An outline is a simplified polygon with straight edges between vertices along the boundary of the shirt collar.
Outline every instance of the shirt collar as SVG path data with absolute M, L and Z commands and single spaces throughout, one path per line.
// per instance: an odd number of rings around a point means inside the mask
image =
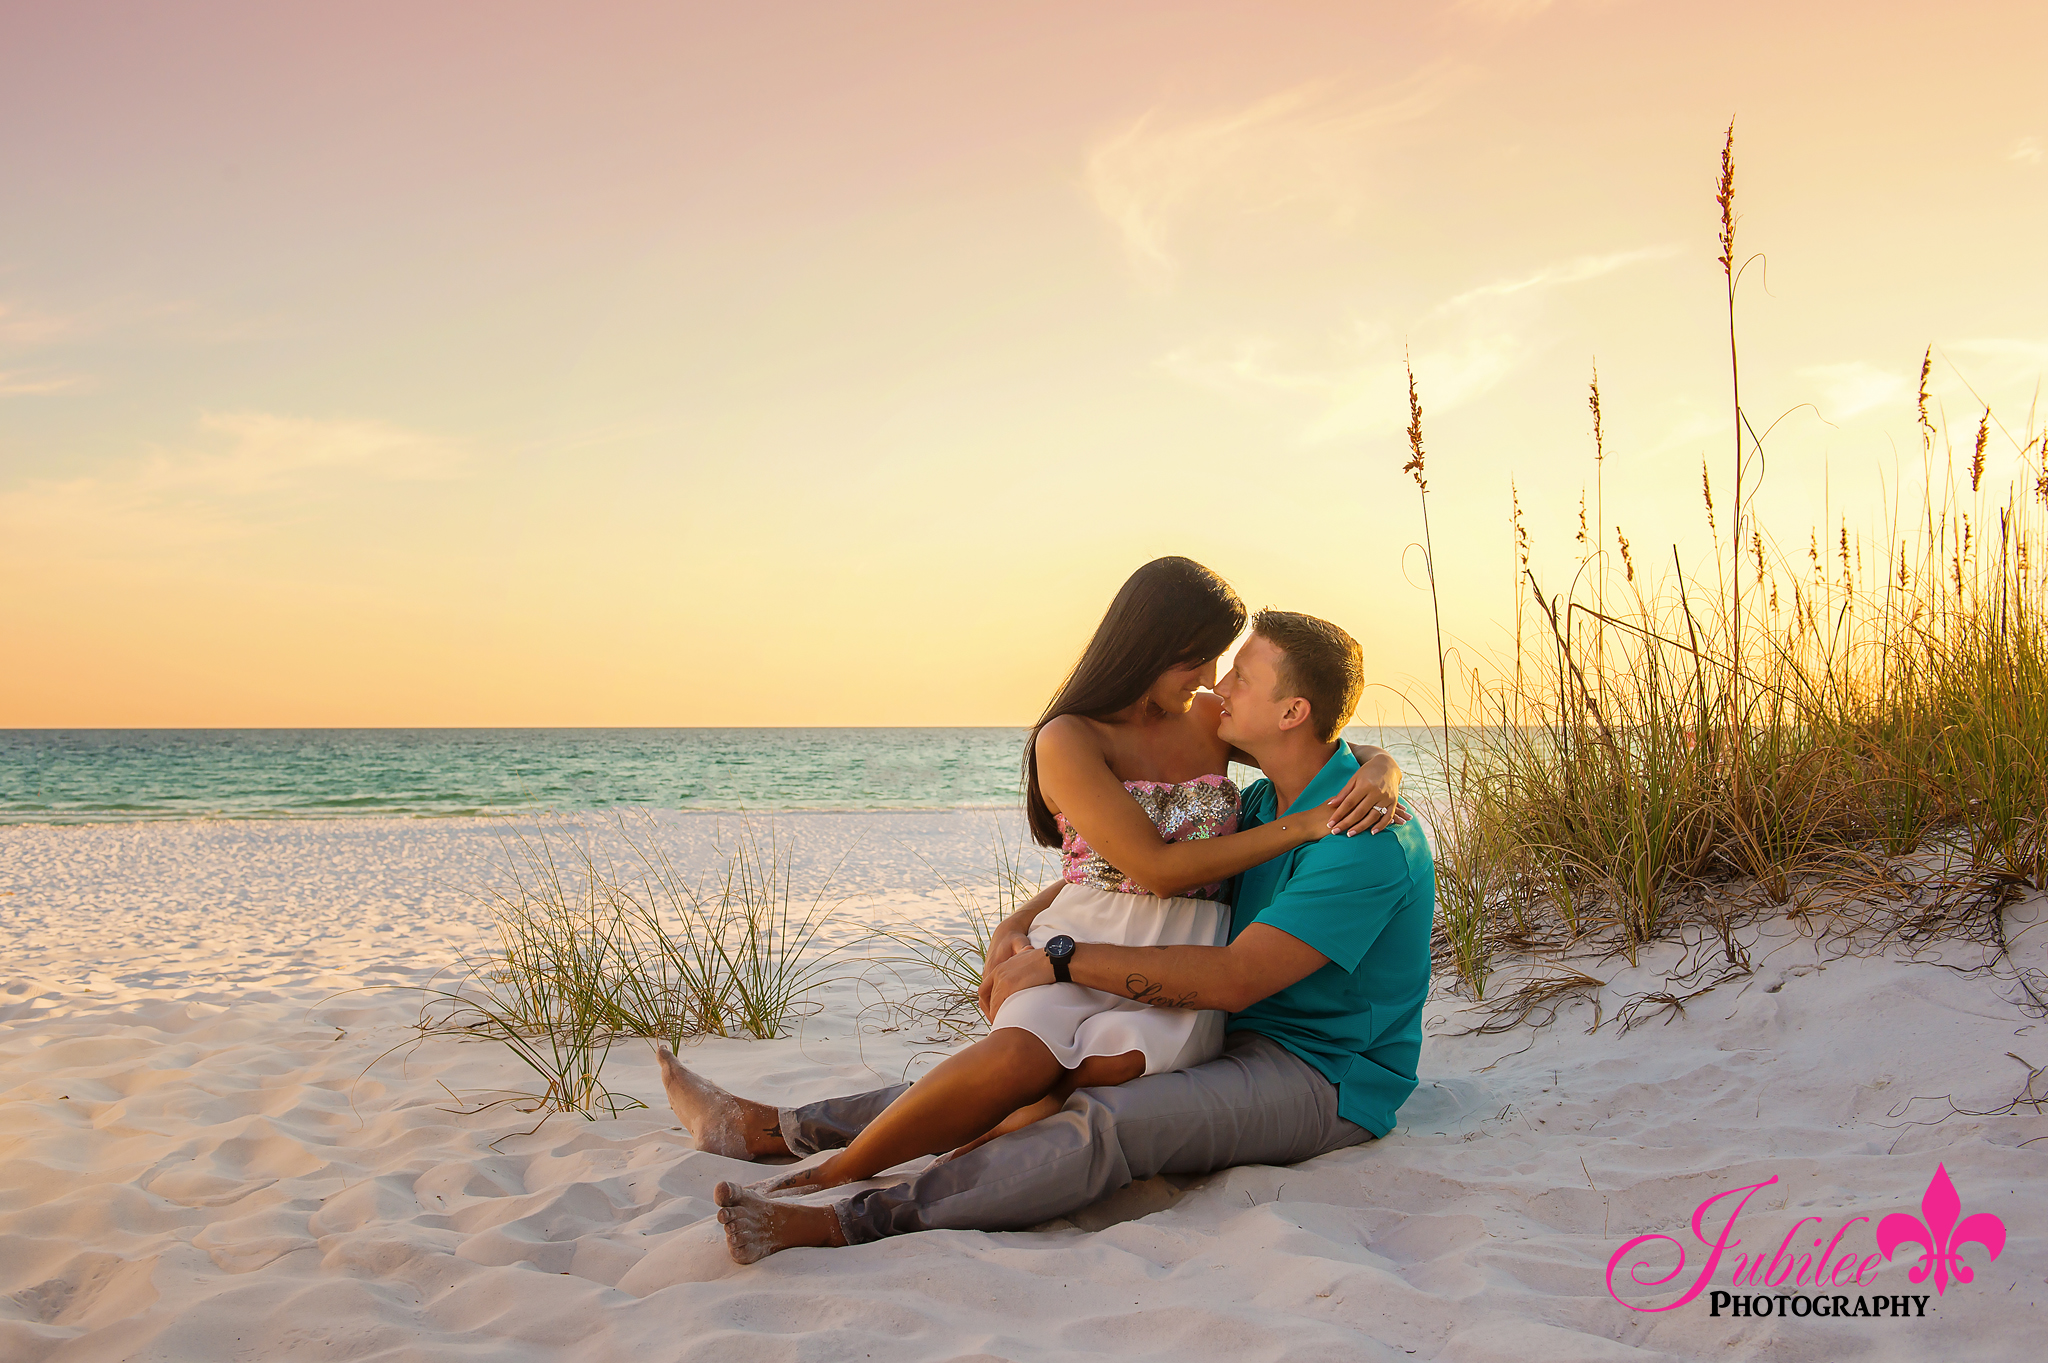
M 1340 740 L 1335 751 L 1290 808 L 1280 812 L 1283 816 L 1336 797 L 1360 766 L 1348 744 Z

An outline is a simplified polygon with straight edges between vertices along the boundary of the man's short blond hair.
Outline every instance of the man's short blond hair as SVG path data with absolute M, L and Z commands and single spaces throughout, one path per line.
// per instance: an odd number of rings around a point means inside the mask
M 1269 609 L 1260 610 L 1252 621 L 1252 631 L 1272 643 L 1282 653 L 1275 699 L 1298 696 L 1309 701 L 1316 735 L 1323 742 L 1333 741 L 1353 715 L 1363 690 L 1362 650 L 1355 640 L 1338 626 L 1307 614 Z

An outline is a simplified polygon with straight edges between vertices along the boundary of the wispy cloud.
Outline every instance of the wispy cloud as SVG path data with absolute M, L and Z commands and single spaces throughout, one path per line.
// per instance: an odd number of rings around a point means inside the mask
M 1626 0 L 1458 0 L 1453 7 L 1456 11 L 1499 23 L 1519 23 L 1534 19 L 1556 8 L 1608 8 Z
M 1989 405 L 1993 410 L 1994 427 L 2020 433 L 2021 440 L 2037 429 L 2042 417 L 2043 384 L 2048 378 L 2048 341 L 2019 337 L 1981 337 L 1937 343 L 1934 348 L 1937 364 L 1932 389 L 1946 415 Z
M 44 345 L 74 337 L 86 330 L 85 320 L 80 317 L 36 312 L 0 301 L 0 347 L 21 348 Z
M 1085 181 L 1097 207 L 1117 231 L 1135 270 L 1150 285 L 1167 287 L 1180 267 L 1183 242 L 1203 219 L 1289 211 L 1337 224 L 1350 220 L 1367 198 L 1365 159 L 1385 129 L 1423 117 L 1439 105 L 1459 76 L 1453 69 L 1437 65 L 1384 90 L 1360 91 L 1324 82 L 1306 83 L 1241 107 L 1207 115 L 1174 117 L 1158 107 L 1094 145 L 1087 158 Z
M 1798 371 L 1798 376 L 1812 381 L 1820 395 L 1819 405 L 1824 416 L 1831 420 L 1844 420 L 1888 404 L 1904 404 L 1915 390 L 1905 374 L 1881 369 L 1862 360 L 1805 367 Z
M 1534 18 L 1556 6 L 1557 0 L 1459 0 L 1454 8 L 1459 11 L 1502 22 L 1519 22 Z
M 35 363 L 36 352 L 54 344 L 73 340 L 91 330 L 84 316 L 38 312 L 0 301 L 0 361 L 9 361 L 16 367 L 0 367 L 0 400 L 76 393 L 95 386 L 91 376 Z
M 1683 249 L 1678 244 L 1667 244 L 1596 256 L 1584 256 L 1546 266 L 1527 276 L 1483 285 L 1455 296 L 1442 306 L 1445 310 L 1463 307 L 1479 301 L 1530 291 L 1584 282 L 1642 263 L 1674 257 Z
M 2039 137 L 2027 136 L 2020 139 L 2008 155 L 2007 159 L 2029 166 L 2040 166 L 2048 156 Z
M 2048 378 L 2048 341 L 2014 337 L 1980 337 L 1936 344 L 1936 357 L 1947 361 L 1954 377 L 1947 384 L 1937 378 L 1937 389 L 1955 385 L 1995 401 L 2011 402 L 2018 394 L 2038 392 L 2044 378 Z
M 194 440 L 176 447 L 152 449 L 139 458 L 102 473 L 77 478 L 36 480 L 0 494 L 0 528 L 19 535 L 34 529 L 46 537 L 94 537 L 141 546 L 218 539 L 247 533 L 279 510 L 348 483 L 441 480 L 461 475 L 467 457 L 460 443 L 373 420 L 316 420 L 245 411 L 202 416 Z
M 1671 455 L 1704 456 L 1709 441 L 1725 441 L 1732 429 L 1732 418 L 1727 412 L 1698 410 L 1686 402 L 1676 414 L 1668 415 L 1660 428 L 1652 425 L 1648 439 L 1635 457 L 1648 465 Z
M 1406 357 L 1381 328 L 1360 326 L 1353 337 L 1333 341 L 1320 361 L 1288 362 L 1280 342 L 1264 337 L 1245 338 L 1219 349 L 1183 348 L 1161 358 L 1160 367 L 1184 380 L 1240 397 L 1288 396 L 1310 400 L 1317 409 L 1301 430 L 1308 444 L 1400 429 L 1406 421 Z M 1412 358 L 1417 374 L 1426 376 L 1431 411 L 1451 411 L 1500 384 L 1522 361 L 1532 348 L 1521 336 L 1508 330 L 1474 331 L 1416 348 Z
M 1348 330 L 1309 345 L 1289 344 L 1271 336 L 1241 337 L 1225 343 L 1182 347 L 1161 358 L 1160 367 L 1183 380 L 1246 399 L 1292 399 L 1314 405 L 1301 431 L 1309 443 L 1398 430 L 1407 422 L 1405 336 L 1381 322 L 1354 321 Z M 1413 338 L 1414 371 L 1425 380 L 1432 412 L 1452 411 L 1493 390 L 1544 348 L 1536 321 L 1544 291 L 1590 281 L 1643 262 L 1675 255 L 1676 247 L 1659 246 L 1559 262 L 1517 278 L 1467 289 L 1424 313 Z
M 86 375 L 23 369 L 19 370 L 0 370 L 0 398 L 65 394 L 84 391 L 92 386 L 92 380 Z
M 2011 337 L 2005 338 L 1978 338 L 1942 343 L 1938 348 L 1943 351 L 1968 356 L 1990 357 L 2035 366 L 2048 364 L 2048 341 Z
M 239 496 L 278 490 L 322 472 L 335 471 L 383 481 L 433 480 L 452 476 L 463 460 L 458 448 L 445 439 L 370 420 L 318 420 L 278 416 L 258 411 L 203 415 L 199 423 L 202 441 L 181 450 L 154 452 L 133 477 L 137 488 L 157 491 L 192 490 Z
M 1533 349 L 1526 338 L 1511 331 L 1491 330 L 1463 336 L 1418 350 L 1413 357 L 1415 371 L 1427 383 L 1430 409 L 1438 414 L 1458 409 L 1496 387 L 1516 369 Z M 1404 427 L 1408 360 L 1391 358 L 1356 371 L 1333 388 L 1328 409 L 1306 429 L 1306 436 L 1312 443 Z

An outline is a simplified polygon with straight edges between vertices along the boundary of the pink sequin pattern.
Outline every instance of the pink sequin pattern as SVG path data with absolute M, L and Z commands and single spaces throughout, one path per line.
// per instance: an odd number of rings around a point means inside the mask
M 1186 782 L 1126 781 L 1124 785 L 1169 843 L 1231 834 L 1238 829 L 1239 790 L 1226 776 L 1211 774 Z M 1147 893 L 1117 868 L 1093 851 L 1062 814 L 1055 817 L 1062 834 L 1063 879 L 1069 883 L 1124 893 Z M 1222 896 L 1222 881 L 1183 892 L 1182 897 L 1214 900 Z

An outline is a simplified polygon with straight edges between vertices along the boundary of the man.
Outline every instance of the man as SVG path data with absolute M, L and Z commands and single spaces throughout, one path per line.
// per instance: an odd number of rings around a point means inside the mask
M 1024 1228 L 1078 1209 L 1133 1181 L 1164 1173 L 1197 1174 L 1247 1163 L 1289 1164 L 1386 1134 L 1416 1081 L 1434 909 L 1433 860 L 1419 823 L 1411 821 L 1368 837 L 1327 836 L 1243 873 L 1235 889 L 1233 935 L 1226 946 L 1129 947 L 1081 942 L 1063 962 L 1073 982 L 1162 1006 L 1223 1009 L 1231 1013 L 1223 1055 L 1191 1069 L 1144 1076 L 1120 1087 L 1078 1090 L 1058 1113 L 929 1167 L 902 1185 L 866 1190 L 829 1207 L 777 1201 L 729 1182 L 715 1191 L 732 1256 L 746 1263 L 791 1246 L 841 1246 L 927 1228 Z M 1358 761 L 1338 738 L 1363 689 L 1359 646 L 1338 627 L 1306 615 L 1260 612 L 1231 672 L 1214 689 L 1225 705 L 1219 736 L 1256 758 L 1267 776 L 1244 793 L 1241 826 L 1256 826 L 1329 799 L 1343 787 Z M 700 1148 L 744 1159 L 840 1148 L 894 1100 L 905 1085 L 783 1110 L 738 1098 L 691 1074 L 664 1050 L 660 1059 L 672 1107 Z M 1010 993 L 1056 980 L 1054 957 L 1029 946 L 1023 934 L 1059 890 L 1055 885 L 1003 923 L 991 943 L 983 1000 L 991 1017 Z

